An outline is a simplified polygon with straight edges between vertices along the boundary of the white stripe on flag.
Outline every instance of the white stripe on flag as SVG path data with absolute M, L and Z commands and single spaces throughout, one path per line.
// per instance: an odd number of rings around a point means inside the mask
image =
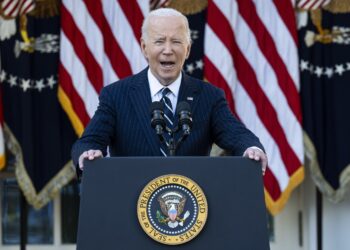
M 149 9 L 149 1 L 143 0 L 137 0 L 137 2 L 144 17 L 147 16 L 150 10 Z
M 314 9 L 312 7 L 315 2 L 320 0 L 310 0 L 304 5 L 304 9 L 311 9 L 309 8 Z
M 97 108 L 98 102 L 98 95 L 96 92 L 87 76 L 86 70 L 84 66 L 76 54 L 71 43 L 63 32 L 61 32 L 61 42 L 60 59 L 67 72 L 68 72 L 72 79 L 74 87 L 78 93 L 82 100 L 85 100 L 84 104 L 87 111 L 90 117 L 92 117 L 94 113 Z
M 298 92 L 284 93 L 289 87 L 295 89 L 299 89 L 298 66 L 297 49 L 293 36 L 290 32 L 290 28 L 293 28 L 293 22 L 287 24 L 292 26 L 288 28 L 279 14 L 283 11 L 292 11 L 292 5 L 288 6 L 275 5 L 273 0 L 246 0 L 252 3 L 236 1 L 213 0 L 208 2 L 208 23 L 205 28 L 205 40 L 204 49 L 206 58 L 213 66 L 205 67 L 205 77 L 215 84 L 216 79 L 212 79 L 219 73 L 225 82 L 220 82 L 220 86 L 230 89 L 234 103 L 235 111 L 242 122 L 258 136 L 262 142 L 269 157 L 269 168 L 264 180 L 271 183 L 265 182 L 266 191 L 269 196 L 268 203 L 271 212 L 276 213 L 282 208 L 291 191 L 303 179 L 303 150 L 301 125 L 297 118 L 300 113 L 299 97 Z M 250 19 L 245 20 L 247 13 L 246 6 L 252 7 L 252 15 L 256 10 L 258 25 L 254 26 Z M 261 23 L 269 33 L 270 37 L 257 39 L 258 32 L 254 33 Z M 226 18 L 225 26 L 230 24 L 234 37 L 229 37 L 231 32 L 222 28 L 215 18 Z M 287 70 L 276 68 L 270 61 L 279 57 Z M 277 114 L 277 124 L 269 122 L 268 111 Z M 256 78 L 259 89 L 256 96 L 254 90 L 250 88 L 253 83 L 245 81 L 254 81 Z M 268 102 L 269 108 L 263 110 L 259 104 L 260 100 Z M 233 51 L 235 44 L 227 44 L 234 39 L 239 51 Z M 271 41 L 275 44 L 275 48 L 268 44 L 262 44 Z M 243 56 L 243 62 L 232 61 Z M 291 79 L 287 82 L 277 82 L 284 78 Z M 238 4 L 243 4 L 242 9 L 238 8 Z M 263 51 L 268 48 L 274 51 Z M 291 108 L 289 102 L 295 106 Z M 254 74 L 249 77 L 245 74 Z M 221 37 L 226 40 L 221 42 Z
M 296 145 L 300 144 L 302 136 L 300 125 L 290 108 L 288 104 L 285 96 L 280 88 L 274 71 L 260 50 L 256 40 L 255 35 L 250 29 L 243 18 L 238 14 L 239 24 L 241 24 L 233 28 L 235 31 L 237 44 L 252 68 L 253 68 L 260 86 L 269 100 L 277 114 L 278 120 L 284 131 L 295 131 L 292 133 L 285 133 L 289 145 Z M 300 157 L 303 153 L 303 149 L 299 147 L 294 149 L 301 161 Z
M 209 25 L 206 25 L 206 29 L 205 31 L 206 37 L 204 46 L 205 54 L 210 60 L 215 66 L 216 64 L 217 69 L 230 87 L 233 93 L 238 82 L 233 60 L 231 54 L 222 42 L 212 30 Z
M 283 190 L 288 186 L 289 176 L 286 170 L 285 165 L 281 157 L 280 151 L 275 141 L 271 136 L 261 121 L 258 114 L 257 115 L 255 104 L 248 95 L 243 87 L 239 83 L 234 93 L 236 111 L 242 122 L 254 133 L 259 135 L 259 138 L 264 146 L 267 155 L 269 160 L 269 168 L 272 172 L 276 178 L 278 183 L 281 190 Z
M 140 45 L 134 35 L 132 28 L 129 23 L 127 19 L 118 2 L 119 1 L 102 1 L 104 13 L 111 28 L 114 36 L 125 55 L 130 64 L 133 73 L 137 73 L 143 69 L 147 66 L 146 60 L 145 60 L 141 51 Z
M 104 39 L 102 34 L 95 22 L 89 14 L 85 4 L 81 1 L 66 1 L 65 6 L 72 16 L 76 25 L 84 36 L 86 40 L 87 45 L 93 56 L 99 65 L 101 69 L 103 73 L 103 83 L 107 84 L 111 83 L 110 78 L 116 79 L 117 79 L 116 75 L 114 71 L 106 70 L 102 70 L 105 68 L 112 69 L 109 59 L 106 56 L 103 49 L 104 45 Z
M 7 16 L 16 8 L 15 12 L 12 14 L 10 15 L 13 16 L 13 17 L 17 15 L 19 11 L 19 6 L 20 5 L 16 6 L 19 0 L 17 1 L 13 1 L 5 8 L 7 9 L 3 9 L 5 16 Z M 11 1 L 7 1 L 2 3 L 3 8 L 4 7 Z
M 300 89 L 299 72 L 298 64 L 294 62 L 298 53 L 297 47 L 292 36 L 285 25 L 285 24 L 278 13 L 278 11 L 272 0 L 267 0 L 263 1 L 259 0 L 253 0 L 256 6 L 256 9 L 261 21 L 264 23 L 265 27 L 268 27 L 268 30 L 275 43 L 278 53 L 282 59 L 285 65 L 288 65 L 287 69 L 294 83 L 298 90 Z

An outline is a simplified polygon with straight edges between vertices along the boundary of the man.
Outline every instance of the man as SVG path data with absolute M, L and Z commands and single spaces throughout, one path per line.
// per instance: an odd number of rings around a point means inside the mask
M 189 56 L 191 45 L 190 32 L 187 18 L 175 10 L 171 9 L 159 9 L 149 13 L 143 23 L 141 43 L 142 51 L 150 66 L 138 74 L 112 84 L 104 88 L 101 93 L 99 107 L 80 139 L 73 146 L 72 155 L 74 163 L 82 169 L 84 159 L 92 160 L 106 155 L 108 145 L 111 156 L 159 156 L 168 154 L 166 147 L 160 143 L 156 134 L 150 123 L 150 116 L 149 107 L 153 101 L 169 102 L 167 107 L 174 114 L 177 103 L 184 101 L 188 102 L 192 111 L 193 125 L 191 134 L 178 147 L 175 155 L 192 156 L 208 155 L 214 142 L 234 155 L 242 155 L 261 162 L 264 174 L 267 163 L 267 158 L 257 137 L 232 116 L 222 91 L 212 85 L 190 77 L 182 72 L 183 63 Z M 163 97 L 165 87 L 171 90 Z

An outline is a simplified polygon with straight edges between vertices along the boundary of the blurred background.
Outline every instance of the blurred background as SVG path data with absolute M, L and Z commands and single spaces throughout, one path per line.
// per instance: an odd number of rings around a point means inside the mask
M 98 106 L 98 95 L 104 86 L 140 71 L 148 65 L 140 50 L 141 25 L 144 18 L 150 10 L 163 7 L 175 8 L 188 17 L 191 31 L 192 45 L 191 55 L 184 65 L 184 72 L 224 89 L 231 111 L 250 129 L 258 135 L 264 146 L 269 159 L 269 167 L 264 178 L 265 197 L 271 250 L 350 250 L 350 149 L 350 115 L 348 98 L 350 91 L 350 0 L 90 0 L 1 0 L 0 6 L 0 248 L 5 250 L 20 249 L 40 250 L 75 249 L 80 191 L 70 156 L 71 146 L 82 133 Z M 216 156 L 224 153 L 215 146 L 211 155 Z

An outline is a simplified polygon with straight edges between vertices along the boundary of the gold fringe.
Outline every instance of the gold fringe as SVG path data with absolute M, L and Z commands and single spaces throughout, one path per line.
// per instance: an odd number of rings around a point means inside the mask
M 0 15 L 3 19 L 7 20 L 16 19 L 13 17 L 5 15 L 1 5 L 0 6 Z
M 76 176 L 75 169 L 71 160 L 65 164 L 65 165 L 45 186 L 38 195 L 30 177 L 28 174 L 24 165 L 23 158 L 22 150 L 17 140 L 5 123 L 4 130 L 6 141 L 7 146 L 10 152 L 14 155 L 16 160 L 15 165 L 15 172 L 17 179 L 18 184 L 21 190 L 26 198 L 27 202 L 32 205 L 36 209 L 40 209 L 53 199 L 57 195 L 58 195 L 62 187 L 63 187 L 71 181 Z
M 332 13 L 337 14 L 342 13 L 346 13 L 350 12 L 350 0 L 333 0 L 328 4 L 322 8 Z
M 304 179 L 305 175 L 304 168 L 305 167 L 301 166 L 300 167 L 291 177 L 288 185 L 284 192 L 281 194 L 280 198 L 276 201 L 274 201 L 267 191 L 268 190 L 264 189 L 265 195 L 265 199 L 266 205 L 269 211 L 272 215 L 276 215 L 283 209 L 287 202 L 292 192 L 297 186 L 301 184 Z
M 208 5 L 208 1 L 206 0 L 172 0 L 167 7 L 176 9 L 177 10 L 185 15 L 195 14 L 200 12 L 204 10 L 207 6 Z
M 61 105 L 64 110 L 67 114 L 72 124 L 75 131 L 79 138 L 81 136 L 84 130 L 84 127 L 81 121 L 78 116 L 75 112 L 73 108 L 72 104 L 70 100 L 59 84 L 58 89 L 58 98 Z
M 318 9 L 315 10 L 311 11 L 310 12 L 310 16 L 311 20 L 317 29 L 319 33 L 322 33 L 323 30 L 322 25 L 322 10 Z
M 58 0 L 36 0 L 35 3 L 35 8 L 28 14 L 39 18 L 46 18 L 59 15 L 60 11 L 60 1 Z
M 4 169 L 6 164 L 6 158 L 5 154 L 1 155 L 0 156 L 0 171 Z
M 336 191 L 327 181 L 324 177 L 320 169 L 319 164 L 317 158 L 317 153 L 315 148 L 311 140 L 304 130 L 303 139 L 304 137 L 305 159 L 305 164 L 310 170 L 311 176 L 313 180 L 316 185 L 326 198 L 328 198 L 332 203 L 337 203 L 343 200 L 350 189 L 350 164 L 346 166 L 340 175 L 339 180 L 339 187 Z
M 30 44 L 31 42 L 31 41 L 28 35 L 27 30 L 27 17 L 25 15 L 21 15 L 23 16 L 20 16 L 20 33 L 23 40 L 26 44 Z
M 317 159 L 317 154 L 314 146 L 308 135 L 304 132 L 303 136 L 305 152 L 305 166 L 310 168 L 311 177 L 316 185 L 323 194 L 332 202 L 337 203 L 344 199 L 346 195 L 350 189 L 350 164 L 346 166 L 346 167 L 342 172 L 339 179 L 340 183 L 340 187 L 335 191 L 326 180 L 320 170 L 319 165 Z M 304 177 L 304 168 L 300 168 L 291 178 L 290 182 L 286 190 L 278 200 L 274 201 L 269 194 L 265 188 L 265 199 L 268 209 L 272 215 L 275 215 L 282 210 L 288 200 L 292 190 L 296 187 L 303 181 Z

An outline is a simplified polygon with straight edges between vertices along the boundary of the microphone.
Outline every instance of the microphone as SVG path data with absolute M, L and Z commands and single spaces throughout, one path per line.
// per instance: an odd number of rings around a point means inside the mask
M 159 137 L 162 142 L 163 140 L 163 130 L 165 129 L 166 125 L 163 115 L 164 115 L 162 102 L 156 101 L 154 103 L 153 101 L 150 107 L 151 119 L 151 125 L 156 131 L 156 133 Z
M 190 105 L 186 102 L 182 101 L 184 102 L 180 102 L 177 107 L 177 114 L 179 118 L 178 125 L 182 130 L 186 136 L 189 135 L 192 127 L 192 123 L 191 110 Z

